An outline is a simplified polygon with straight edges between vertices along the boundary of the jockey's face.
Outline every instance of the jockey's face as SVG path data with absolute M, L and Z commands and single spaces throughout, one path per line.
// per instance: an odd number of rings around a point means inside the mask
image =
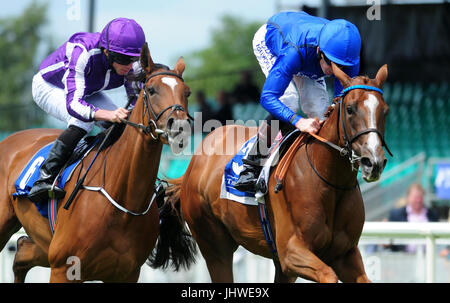
M 123 65 L 116 62 L 113 62 L 113 67 L 118 75 L 124 75 L 128 74 L 128 73 L 132 68 L 133 63 L 127 64 L 129 65 Z
M 324 74 L 329 76 L 333 74 L 331 65 L 329 65 L 324 61 L 326 60 L 322 59 L 320 61 L 320 65 L 322 70 Z
M 324 74 L 329 76 L 333 73 L 331 64 L 328 64 L 323 55 L 322 53 L 321 57 L 320 64 L 322 70 Z
M 333 74 L 331 63 L 331 62 L 328 63 L 329 60 L 326 60 L 323 54 L 324 53 L 320 53 L 320 62 L 319 60 L 320 66 L 324 74 L 329 76 Z M 317 53 L 319 53 L 319 47 L 317 47 Z
M 113 59 L 114 60 L 112 64 L 113 67 L 115 71 L 118 75 L 126 75 L 132 68 L 133 62 L 136 60 L 131 61 L 130 59 L 128 64 L 121 64 L 117 62 L 117 61 Z M 108 51 L 104 50 L 105 55 L 108 57 L 109 55 Z

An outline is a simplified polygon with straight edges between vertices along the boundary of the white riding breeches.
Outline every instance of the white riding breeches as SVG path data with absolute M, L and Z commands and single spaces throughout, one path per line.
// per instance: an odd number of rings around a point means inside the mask
M 280 101 L 292 110 L 297 113 L 301 104 L 302 111 L 310 118 L 313 117 L 317 117 L 322 121 L 324 118 L 324 114 L 330 104 L 324 76 L 316 80 L 303 76 L 294 75 L 292 80 L 289 84 L 283 95 L 280 97 Z M 264 74 L 267 77 L 277 58 L 267 47 L 265 41 L 265 36 L 267 31 L 265 23 L 254 35 L 253 44 L 254 53 Z
M 82 121 L 70 115 L 67 110 L 66 105 L 66 95 L 65 90 L 45 81 L 39 72 L 33 77 L 32 86 L 32 95 L 35 102 L 39 107 L 52 116 L 68 124 L 77 126 L 85 130 L 89 133 L 92 129 L 94 127 L 95 121 L 87 122 Z M 99 108 L 107 110 L 115 110 L 117 107 L 107 95 L 101 92 L 99 92 L 85 98 L 85 101 Z

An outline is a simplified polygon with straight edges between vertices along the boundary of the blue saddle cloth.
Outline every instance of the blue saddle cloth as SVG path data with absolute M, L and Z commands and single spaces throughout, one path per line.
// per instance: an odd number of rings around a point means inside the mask
M 27 197 L 34 184 L 40 177 L 40 168 L 48 155 L 53 143 L 51 143 L 41 148 L 31 159 L 27 164 L 14 184 L 16 191 L 13 195 L 14 199 L 18 197 Z M 73 171 L 89 151 L 94 147 L 98 140 L 94 140 L 80 157 L 76 160 L 70 159 L 69 164 L 57 178 L 57 183 L 60 188 L 64 188 Z M 41 215 L 50 219 L 49 216 L 53 210 L 49 207 L 51 203 L 35 203 L 36 207 Z M 57 201 L 53 207 L 56 207 Z
M 255 144 L 256 139 L 256 135 L 248 140 L 240 149 L 234 157 L 229 161 L 225 167 L 224 176 L 224 181 L 225 191 L 230 194 L 237 197 L 242 197 L 238 200 L 249 200 L 244 197 L 254 198 L 255 192 L 243 192 L 238 190 L 234 188 L 235 183 L 239 180 L 239 175 L 243 169 L 243 164 L 242 160 L 246 158 L 253 145 Z
M 258 205 L 257 199 L 255 195 L 258 194 L 253 191 L 244 192 L 237 190 L 234 186 L 238 180 L 240 174 L 243 169 L 243 162 L 242 160 L 247 158 L 249 153 L 256 141 L 258 135 L 255 135 L 245 142 L 234 157 L 226 164 L 221 186 L 220 197 L 226 199 L 250 205 Z M 278 160 L 284 153 L 300 132 L 297 130 L 293 130 L 283 137 L 280 131 L 273 142 L 273 143 L 267 159 L 261 171 L 259 178 L 261 178 L 268 184 L 269 177 L 271 172 L 271 168 L 275 166 L 278 162 Z

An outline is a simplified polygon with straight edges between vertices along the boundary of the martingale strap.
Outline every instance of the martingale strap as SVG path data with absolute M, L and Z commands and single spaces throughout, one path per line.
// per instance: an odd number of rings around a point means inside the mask
M 264 203 L 258 202 L 258 209 L 260 220 L 261 225 L 264 235 L 267 244 L 273 256 L 273 261 L 278 260 L 278 254 L 276 246 L 275 239 L 272 232 L 270 223 L 266 207 Z

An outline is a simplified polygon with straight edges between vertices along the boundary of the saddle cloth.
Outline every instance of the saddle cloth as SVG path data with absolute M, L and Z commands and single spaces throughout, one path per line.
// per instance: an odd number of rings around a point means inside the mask
M 220 198 L 222 198 L 249 205 L 258 205 L 258 200 L 266 194 L 262 192 L 243 192 L 234 188 L 234 185 L 239 178 L 239 174 L 243 169 L 243 159 L 247 159 L 249 151 L 251 150 L 256 141 L 256 135 L 245 142 L 234 157 L 229 161 L 225 167 L 221 185 Z M 265 181 L 265 184 L 268 184 L 269 178 L 273 167 L 277 165 L 282 151 L 286 149 L 292 141 L 291 139 L 301 132 L 295 129 L 284 137 L 282 137 L 281 132 L 279 132 L 271 148 L 271 150 L 267 160 L 266 160 L 259 176 L 258 181 L 261 179 Z
M 50 143 L 39 150 L 31 159 L 24 168 L 14 184 L 16 191 L 13 195 L 14 200 L 19 197 L 27 197 L 31 189 L 40 176 L 40 168 L 48 155 L 53 143 Z M 95 146 L 101 138 L 98 136 L 94 138 L 87 138 L 81 141 L 75 149 L 74 153 L 61 173 L 58 175 L 56 184 L 62 189 L 70 179 L 74 170 L 82 160 Z M 49 198 L 48 203 L 34 203 L 37 209 L 42 216 L 49 219 L 51 228 L 53 233 L 56 220 L 56 213 L 57 205 L 59 201 L 55 201 Z

